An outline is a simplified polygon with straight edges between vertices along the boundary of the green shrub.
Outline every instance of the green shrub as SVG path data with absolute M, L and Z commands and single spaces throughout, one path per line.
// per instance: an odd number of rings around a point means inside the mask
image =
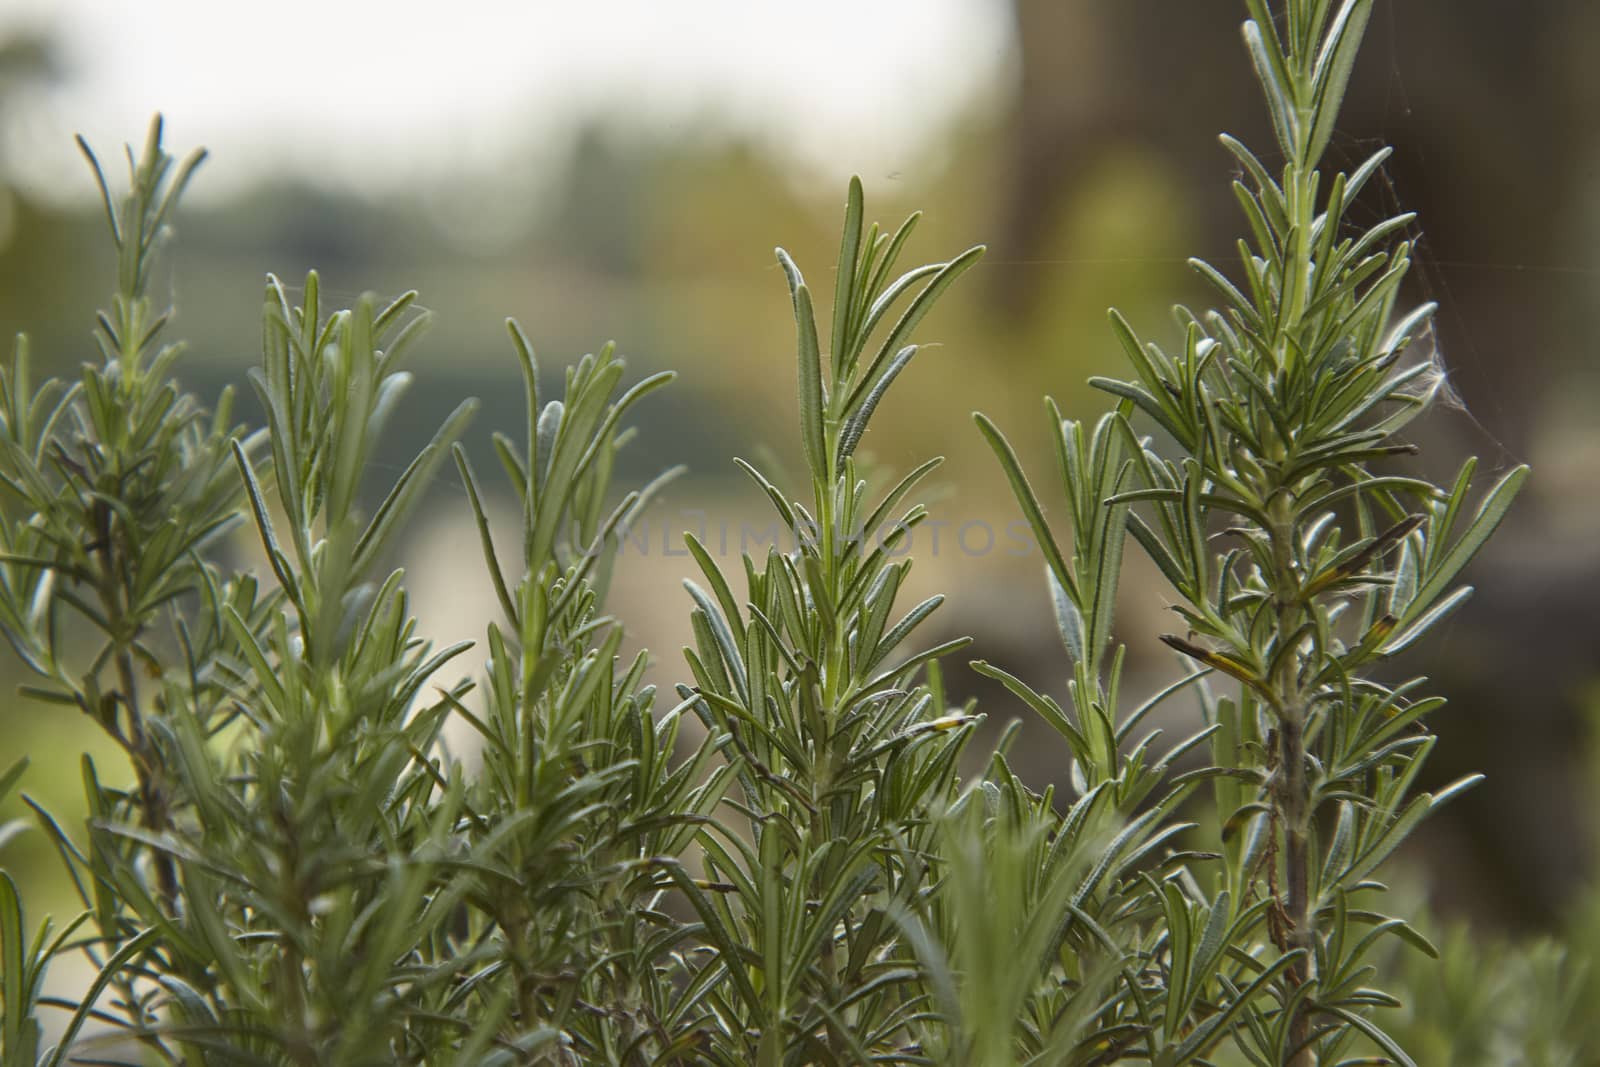
M 890 384 L 915 361 L 922 318 L 982 251 L 895 273 L 916 217 L 892 232 L 866 225 L 860 183 L 851 183 L 830 312 L 821 322 L 799 268 L 780 249 L 796 319 L 801 484 L 789 488 L 739 464 L 797 540 L 726 573 L 692 536 L 690 681 L 661 701 L 603 605 L 611 562 L 655 485 L 617 496 L 610 484 L 628 410 L 671 375 L 631 385 L 609 347 L 567 369 L 560 398 L 544 396 L 531 344 L 508 324 L 527 395 L 526 437 L 494 436 L 495 455 L 522 512 L 519 559 L 498 555 L 462 437 L 473 406 L 460 406 L 367 515 L 368 462 L 410 379 L 402 366 L 427 317 L 411 299 L 329 311 L 312 274 L 299 305 L 268 281 L 261 365 L 251 376 L 267 425 L 252 433 L 179 391 L 147 280 L 165 223 L 200 157 L 175 166 L 155 124 L 121 197 L 99 176 L 117 252 L 117 287 L 97 333 L 103 356 L 72 381 L 31 382 L 25 341 L 0 373 L 0 625 L 31 676 L 24 695 L 94 719 L 127 755 L 134 786 L 114 790 L 85 756 L 86 825 L 66 826 L 34 806 L 81 899 L 77 918 L 29 933 L 12 879 L 0 873 L 1 1040 L 5 1065 L 115 1058 L 194 1064 L 1109 1064 L 1413 1062 L 1388 1031 L 1398 1001 L 1379 971 L 1417 975 L 1380 944 L 1434 951 L 1404 920 L 1385 914 L 1377 872 L 1412 829 L 1471 780 L 1430 795 L 1411 788 L 1434 742 L 1425 720 L 1443 701 L 1372 673 L 1465 600 L 1454 579 L 1498 525 L 1527 472 L 1516 469 L 1472 502 L 1473 462 L 1448 486 L 1395 472 L 1404 430 L 1440 386 L 1434 365 L 1408 349 L 1432 310 L 1396 308 L 1410 259 L 1408 216 L 1357 229 L 1347 211 L 1385 153 L 1344 175 L 1318 171 L 1373 0 L 1252 0 L 1244 34 L 1277 134 L 1265 158 L 1228 138 L 1249 233 L 1235 280 L 1200 262 L 1220 308 L 1178 314 L 1182 340 L 1163 350 L 1113 316 L 1133 377 L 1096 381 L 1116 406 L 1090 428 L 1049 407 L 1062 519 L 1056 531 L 1001 431 L 977 416 L 1037 540 L 1072 676 L 1065 706 L 995 667 L 977 663 L 1065 739 L 1071 789 L 1034 792 L 1007 765 L 1008 732 L 977 778 L 957 774 L 981 716 L 947 702 L 939 663 L 966 645 L 914 640 L 941 598 L 899 607 L 929 461 L 897 479 L 858 464 L 854 451 Z M 480 681 L 440 682 L 460 646 L 434 651 L 418 638 L 401 577 L 383 561 L 447 456 L 466 487 L 498 603 Z M 1169 582 L 1183 632 L 1163 637 L 1188 667 L 1151 702 L 1126 706 L 1112 618 L 1127 535 Z M 1190 739 L 1160 750 L 1141 724 L 1160 701 L 1196 693 L 1206 718 Z M 84 953 L 99 975 L 76 1004 L 43 995 L 43 970 L 63 952 Z M 229 567 L 224 549 L 236 526 L 254 527 L 270 577 Z M 482 759 L 470 770 L 438 743 L 452 717 L 479 735 Z M 1209 801 L 1206 830 L 1179 811 Z

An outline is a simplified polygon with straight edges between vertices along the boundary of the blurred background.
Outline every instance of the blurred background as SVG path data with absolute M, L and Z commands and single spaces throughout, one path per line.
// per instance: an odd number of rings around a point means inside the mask
M 918 533 L 916 592 L 948 591 L 943 634 L 973 633 L 973 654 L 1059 692 L 1066 674 L 1036 556 L 952 538 L 966 521 L 1002 528 L 1017 512 L 968 415 L 981 408 L 1009 432 L 1039 484 L 1049 482 L 1047 393 L 1072 417 L 1092 420 L 1106 405 L 1084 379 L 1123 369 L 1104 314 L 1114 304 L 1151 340 L 1174 341 L 1171 304 L 1206 300 L 1184 258 L 1198 254 L 1231 270 L 1237 219 L 1219 130 L 1264 149 L 1268 132 L 1237 34 L 1238 0 L 689 0 L 592 3 L 279 0 L 265 7 L 196 0 L 5 0 L 0 5 L 0 330 L 29 333 L 37 359 L 62 374 L 95 354 L 89 332 L 114 266 L 90 175 L 71 140 L 82 131 L 118 178 L 118 149 L 164 112 L 169 151 L 210 148 L 164 263 L 187 386 L 209 399 L 257 360 L 264 273 L 296 286 L 316 267 L 329 303 L 417 288 L 436 318 L 377 482 L 388 483 L 462 395 L 485 401 L 468 439 L 487 470 L 491 430 L 521 431 L 521 388 L 501 322 L 515 315 L 538 347 L 548 389 L 566 363 L 614 338 L 636 376 L 673 367 L 679 382 L 638 409 L 625 481 L 687 463 L 652 515 L 649 544 L 623 554 L 614 602 L 663 684 L 681 679 L 688 606 L 677 529 L 729 531 L 725 566 L 737 571 L 738 524 L 767 525 L 760 498 L 730 463 L 735 454 L 779 470 L 795 465 L 792 318 L 771 246 L 781 242 L 827 291 L 847 177 L 863 176 L 870 215 L 892 226 L 913 208 L 927 213 L 908 255 L 928 261 L 986 241 L 990 254 L 929 319 L 922 338 L 941 341 L 897 383 L 862 450 L 889 472 L 944 453 L 935 518 L 948 523 L 942 546 Z M 1589 0 L 1380 0 L 1331 161 L 1351 166 L 1387 142 L 1397 151 L 1361 208 L 1364 221 L 1417 210 L 1425 234 L 1410 296 L 1442 305 L 1434 339 L 1454 393 L 1417 431 L 1423 470 L 1446 475 L 1473 452 L 1488 475 L 1526 460 L 1537 474 L 1473 578 L 1480 595 L 1423 650 L 1395 667 L 1449 695 L 1431 777 L 1485 770 L 1490 778 L 1423 834 L 1410 870 L 1444 910 L 1505 930 L 1562 932 L 1592 875 L 1598 774 L 1591 731 L 1600 697 L 1600 431 L 1592 305 L 1600 289 L 1599 7 Z M 440 641 L 479 637 L 494 609 L 454 475 L 436 486 L 405 556 L 424 628 Z M 35 760 L 26 789 L 72 811 L 79 750 L 104 751 L 87 725 L 9 697 L 0 718 L 0 766 L 24 750 Z M 1178 669 L 1154 637 L 1170 626 L 1161 587 L 1131 556 L 1121 611 L 1135 694 L 1155 691 Z M 1000 724 L 1025 710 L 952 663 L 950 684 Z M 1042 731 L 1024 763 L 1036 785 L 1064 777 L 1065 749 Z M 42 839 L 14 846 L 37 887 L 56 877 Z

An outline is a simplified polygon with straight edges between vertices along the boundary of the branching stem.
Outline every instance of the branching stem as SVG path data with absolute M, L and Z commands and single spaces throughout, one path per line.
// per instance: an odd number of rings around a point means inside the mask
M 134 769 L 140 818 L 145 828 L 158 835 L 170 828 L 169 793 L 162 779 L 161 760 L 145 728 L 131 646 L 140 623 L 134 618 L 126 591 L 128 584 L 122 571 L 129 556 L 112 526 L 117 522 L 108 508 L 97 506 L 97 550 L 101 563 L 99 591 L 103 613 L 111 625 L 112 659 L 115 665 L 118 689 L 113 698 L 125 711 L 128 729 L 117 733 Z M 175 862 L 170 855 L 157 849 L 152 856 L 158 890 L 168 914 L 175 914 L 180 893 Z M 115 724 L 114 707 L 109 720 Z

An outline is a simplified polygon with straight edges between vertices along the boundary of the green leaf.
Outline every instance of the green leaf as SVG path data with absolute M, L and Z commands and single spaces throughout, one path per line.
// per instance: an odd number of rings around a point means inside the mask
M 63 1033 L 54 1055 L 49 1062 L 50 1067 L 62 1067 L 79 1031 L 90 1015 L 104 990 L 114 981 L 124 976 L 125 967 L 159 940 L 163 933 L 161 927 L 149 927 L 125 941 L 113 955 L 107 959 L 84 994 L 78 1008 L 71 1017 Z
M 29 759 L 25 755 L 16 759 L 6 771 L 0 775 L 0 803 L 6 798 L 25 772 L 29 764 Z
M 399 477 L 377 510 L 356 545 L 351 566 L 352 573 L 358 577 L 366 573 L 404 524 L 422 492 L 448 451 L 452 448 L 479 406 L 477 400 L 469 399 L 461 403 L 441 425 L 432 439 Z
M 974 671 L 999 682 L 1031 708 L 1048 724 L 1067 740 L 1076 758 L 1083 759 L 1092 753 L 1087 739 L 1057 702 L 1048 696 L 1040 694 L 1011 674 L 982 660 L 976 660 L 969 663 Z
M 1400 621 L 1402 626 L 1408 625 L 1421 617 L 1478 552 L 1501 523 L 1529 474 L 1529 468 L 1524 465 L 1512 470 L 1500 480 L 1486 496 L 1469 526 L 1448 548 L 1429 570 Z M 1456 492 L 1452 494 L 1445 521 L 1433 525 L 1442 535 L 1449 527 L 1448 515 L 1458 508 L 1467 487 L 1458 482 Z
M 837 270 L 831 338 L 832 354 L 832 380 L 836 383 L 845 379 L 848 341 L 848 329 L 856 287 L 855 271 L 860 260 L 863 216 L 863 189 L 859 177 L 852 176 L 848 187 L 846 213 Z
M 845 459 L 851 456 L 864 433 L 871 417 L 886 391 L 919 350 L 917 345 L 909 345 L 901 350 L 864 398 L 858 407 L 848 413 L 840 437 L 836 464 L 841 467 Z
M 1314 122 L 1303 161 L 1306 166 L 1314 166 L 1321 157 L 1331 137 L 1373 7 L 1373 0 L 1344 0 L 1327 34 L 1313 71 L 1314 100 L 1312 107 Z
M 1280 957 L 1264 970 L 1244 990 L 1233 996 L 1224 1010 L 1211 1016 L 1194 1029 L 1169 1059 L 1162 1061 L 1176 1066 L 1187 1063 L 1204 1054 L 1215 1045 L 1232 1026 L 1235 1019 L 1241 1012 L 1249 1010 L 1259 995 L 1298 959 L 1305 954 L 1302 950 L 1296 950 Z
M 926 287 L 916 296 L 882 343 L 866 371 L 856 382 L 842 409 L 847 411 L 856 409 L 864 397 L 876 384 L 892 354 L 900 351 L 935 302 L 969 269 L 985 254 L 985 246 L 974 246 L 934 270 L 933 276 Z
M 831 484 L 832 474 L 825 448 L 825 417 L 826 401 L 822 377 L 818 336 L 810 294 L 798 269 L 785 251 L 781 248 L 775 250 L 789 280 L 797 327 L 798 363 L 801 436 L 805 456 L 813 477 L 819 485 Z
M 1352 862 L 1347 870 L 1340 873 L 1337 884 L 1345 888 L 1351 888 L 1362 881 L 1399 847 L 1404 840 L 1431 811 L 1434 799 L 1428 794 L 1423 794 L 1413 799 Z
M 1254 19 L 1243 24 L 1243 36 L 1259 83 L 1263 91 L 1281 150 L 1292 159 L 1300 158 L 1300 126 L 1295 98 L 1295 83 L 1287 68 L 1275 37 L 1268 39 Z
M 32 1002 L 27 989 L 30 979 L 20 898 L 13 881 L 4 870 L 0 870 L 0 973 L 0 1004 L 5 1010 L 0 1020 L 4 1027 L 0 1031 L 4 1038 L 2 1051 L 22 1048 L 24 1027 L 32 1023 Z
M 1086 662 L 1086 644 L 1082 614 L 1065 588 L 1057 578 L 1051 568 L 1046 567 L 1045 572 L 1059 634 L 1074 663 Z
M 284 592 L 297 606 L 301 606 L 298 581 L 288 560 L 280 548 L 272 526 L 269 511 L 252 466 L 239 441 L 231 442 L 235 459 L 245 483 L 254 518 L 271 566 Z
M 691 580 L 685 579 L 683 584 L 707 621 L 714 639 L 714 645 L 732 678 L 740 700 L 749 705 L 749 689 L 745 665 L 727 621 L 717 606 L 705 592 Z
M 1395 655 L 1415 642 L 1440 622 L 1451 615 L 1469 599 L 1473 591 L 1472 586 L 1463 586 L 1456 590 L 1394 634 L 1382 648 L 1380 654 L 1386 657 Z
M 1385 1032 L 1372 1022 L 1359 1013 L 1340 1006 L 1331 1004 L 1324 1006 L 1327 1011 L 1359 1030 L 1378 1045 L 1386 1055 L 1392 1058 L 1392 1062 L 1403 1067 L 1417 1067 L 1415 1061 Z
M 494 548 L 488 518 L 480 497 L 476 479 L 465 451 L 459 444 L 452 444 L 452 451 L 478 530 L 483 553 L 498 600 L 507 620 L 514 629 L 519 627 L 515 605 Z
M 1038 544 L 1045 555 L 1047 564 L 1056 579 L 1074 601 L 1081 599 L 1075 580 L 1050 530 L 1036 496 L 1024 473 L 1013 449 L 999 429 L 982 413 L 974 413 L 973 418 L 999 461 Z

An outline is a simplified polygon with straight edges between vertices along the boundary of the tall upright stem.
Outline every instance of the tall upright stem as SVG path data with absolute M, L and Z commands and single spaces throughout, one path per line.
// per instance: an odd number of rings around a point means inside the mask
M 1291 965 L 1290 973 L 1297 989 L 1312 978 L 1311 955 L 1314 934 L 1311 907 L 1308 864 L 1310 860 L 1306 822 L 1307 810 L 1303 714 L 1295 708 L 1294 713 L 1285 716 L 1279 727 L 1279 757 L 1280 792 L 1275 801 L 1283 828 L 1290 948 L 1306 953 Z M 1291 1055 L 1287 1067 L 1313 1067 L 1316 1062 L 1313 1051 L 1307 1044 L 1311 1029 L 1311 1015 L 1302 1002 L 1291 1021 L 1289 1047 L 1300 1050 Z
M 1296 534 L 1289 491 L 1281 487 L 1273 496 L 1269 511 L 1274 568 L 1273 580 L 1277 607 L 1276 632 L 1272 649 L 1279 662 L 1268 682 L 1274 712 L 1277 716 L 1277 767 L 1272 779 L 1271 798 L 1276 823 L 1282 831 L 1286 889 L 1287 948 L 1304 952 L 1289 969 L 1292 983 L 1297 989 L 1313 978 L 1314 921 L 1310 884 L 1308 830 L 1310 801 L 1305 748 L 1306 706 L 1300 680 L 1300 655 L 1288 646 L 1299 640 L 1303 607 L 1293 561 L 1293 540 Z M 1299 1049 L 1288 1060 L 1288 1067 L 1315 1067 L 1313 1050 L 1305 1046 L 1311 1031 L 1311 1014 L 1301 1004 L 1291 1021 L 1289 1047 Z
M 1307 710 L 1301 683 L 1301 654 L 1292 646 L 1299 642 L 1305 607 L 1293 557 L 1297 531 L 1294 494 L 1288 485 L 1279 483 L 1267 495 L 1273 563 L 1272 580 L 1277 607 L 1276 630 L 1271 648 L 1278 662 L 1268 682 L 1277 719 L 1277 769 L 1273 779 L 1272 806 L 1282 833 L 1289 948 L 1304 953 L 1290 966 L 1289 977 L 1297 989 L 1313 978 L 1314 918 L 1310 885 L 1308 827 L 1311 813 L 1306 765 L 1305 734 Z M 1295 1009 L 1290 1024 L 1289 1048 L 1294 1049 L 1286 1067 L 1315 1067 L 1316 1057 L 1308 1042 L 1311 1031 L 1311 1015 L 1302 1001 Z M 1313 213 L 1310 183 L 1305 166 L 1295 167 L 1291 205 L 1308 234 Z M 1300 300 L 1290 300 L 1280 319 L 1280 333 L 1289 338 L 1301 324 Z M 1303 279 L 1310 268 L 1307 240 L 1301 240 L 1296 261 L 1286 273 L 1292 278 Z M 1284 441 L 1285 460 L 1293 453 L 1295 441 Z M 1289 359 L 1290 344 L 1284 342 L 1280 359 Z
M 1272 649 L 1278 664 L 1268 681 L 1278 718 L 1277 770 L 1273 780 L 1272 803 L 1283 837 L 1288 948 L 1304 953 L 1289 967 L 1290 980 L 1297 989 L 1314 977 L 1315 916 L 1311 896 L 1309 824 L 1312 815 L 1306 766 L 1306 702 L 1301 683 L 1301 653 L 1290 646 L 1299 642 L 1306 609 L 1294 560 L 1297 529 L 1294 492 L 1278 473 L 1267 496 L 1277 617 Z M 1312 252 L 1317 172 L 1304 136 L 1315 118 L 1306 102 L 1301 101 L 1301 140 L 1293 148 L 1284 187 L 1295 238 L 1289 242 L 1279 298 L 1277 359 L 1280 368 L 1287 369 L 1301 347 L 1297 336 L 1305 325 L 1306 289 L 1315 266 Z M 1301 1000 L 1290 1022 L 1288 1067 L 1315 1067 L 1317 1060 L 1310 1043 L 1312 1014 Z M 1292 426 L 1282 445 L 1285 458 L 1278 471 L 1287 471 L 1297 446 Z M 1297 375 L 1285 375 L 1280 381 L 1296 381 Z M 1310 80 L 1309 68 L 1301 76 Z
M 126 715 L 127 729 L 119 734 L 135 774 L 138 812 L 145 828 L 158 835 L 170 828 L 170 797 L 161 776 L 161 760 L 145 727 L 131 648 L 139 623 L 133 618 L 121 572 L 128 557 L 110 509 L 97 504 L 95 530 L 100 560 L 99 593 L 103 612 L 113 628 L 110 636 L 114 646 L 112 657 L 117 677 L 117 699 Z M 169 914 L 176 914 L 179 892 L 176 864 L 170 854 L 156 849 L 152 854 L 157 889 Z

